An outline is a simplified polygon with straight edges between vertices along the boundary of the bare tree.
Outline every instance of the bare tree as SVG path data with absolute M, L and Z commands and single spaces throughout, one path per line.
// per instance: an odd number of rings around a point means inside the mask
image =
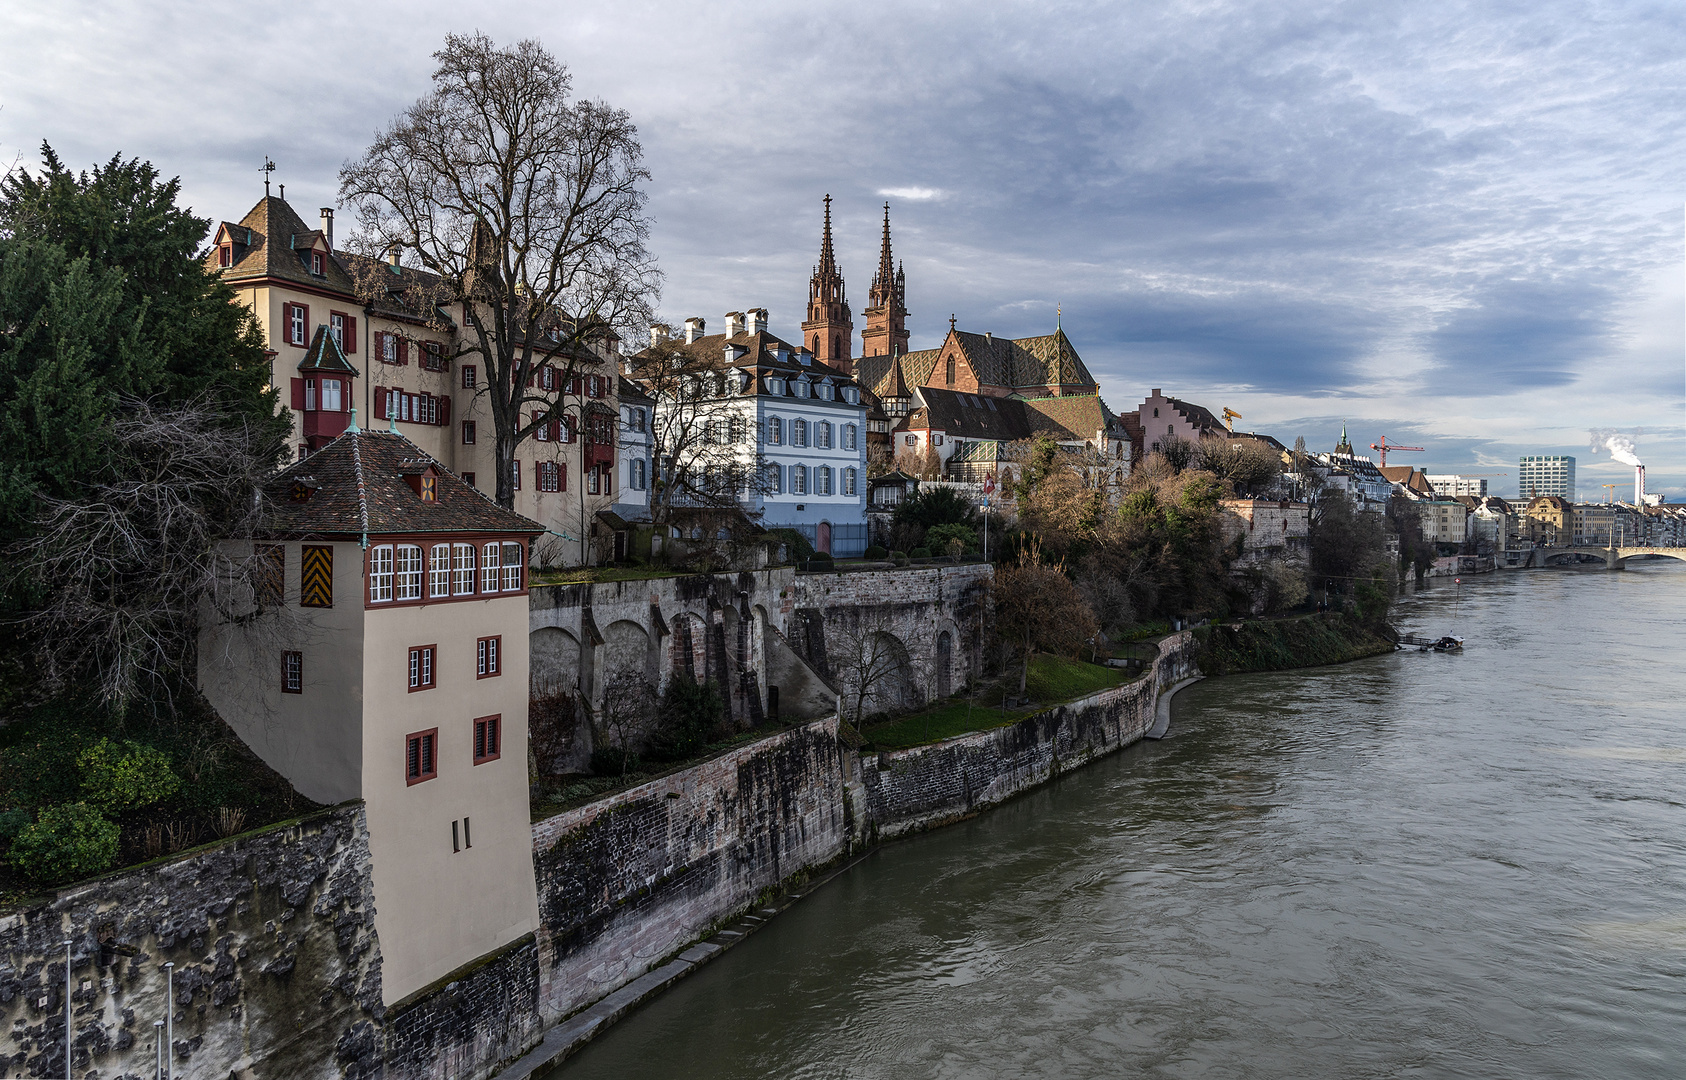
M 622 776 L 628 771 L 636 749 L 648 739 L 652 723 L 661 701 L 655 689 L 639 672 L 622 670 L 608 680 L 599 719 L 605 733 L 604 748 L 611 746 L 620 751 Z
M 36 599 L 18 619 L 39 667 L 39 688 L 50 693 L 74 683 L 91 686 L 106 703 L 119 706 L 149 691 L 168 695 L 175 681 L 193 670 L 198 628 L 207 605 L 214 619 L 250 622 L 262 612 L 284 607 L 273 597 L 275 564 L 248 544 L 262 516 L 259 483 L 271 473 L 284 447 L 276 437 L 230 421 L 226 412 L 202 401 L 162 410 L 146 402 L 125 401 L 111 427 L 112 474 L 89 483 L 81 497 L 42 500 L 33 532 L 8 550 L 10 585 Z
M 997 570 L 992 586 L 997 634 L 1023 651 L 1019 690 L 1021 698 L 1025 693 L 1031 656 L 1038 650 L 1073 656 L 1099 632 L 1092 612 L 1084 597 L 1066 576 L 1061 565 L 1041 564 L 1039 546 L 1033 541 L 1021 549 L 1018 565 Z
M 367 258 L 356 264 L 357 289 L 371 301 L 394 297 L 444 330 L 455 317 L 463 321 L 456 356 L 480 356 L 488 377 L 477 393 L 487 398 L 495 429 L 498 503 L 513 507 L 511 463 L 521 442 L 562 417 L 563 401 L 539 390 L 546 383 L 567 386 L 579 372 L 599 368 L 605 344 L 621 329 L 644 324 L 659 281 L 647 241 L 644 184 L 649 180 L 636 130 L 627 113 L 599 101 L 573 99 L 568 68 L 533 40 L 501 50 L 484 34 L 448 35 L 433 76 L 433 89 L 379 134 L 362 158 L 341 168 L 339 189 L 361 220 L 349 246 Z M 392 274 L 382 259 L 409 255 L 425 273 Z
M 1193 455 L 1194 466 L 1212 473 L 1220 479 L 1229 483 L 1237 495 L 1259 495 L 1280 484 L 1284 463 L 1280 454 L 1259 440 L 1212 434 L 1200 439 Z
M 657 524 L 668 524 L 677 508 L 716 510 L 741 508 L 745 499 L 767 488 L 762 459 L 745 392 L 752 392 L 723 361 L 677 339 L 661 338 L 632 360 L 632 379 L 656 401 L 650 428 L 655 467 L 650 487 L 650 519 Z
M 853 722 L 857 730 L 861 727 L 866 700 L 882 697 L 897 683 L 913 677 L 908 651 L 892 633 L 886 616 L 862 617 L 851 626 L 831 635 L 829 662 L 846 694 L 853 700 Z

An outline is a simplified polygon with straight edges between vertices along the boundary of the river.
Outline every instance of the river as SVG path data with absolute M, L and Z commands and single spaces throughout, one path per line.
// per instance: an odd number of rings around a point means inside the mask
M 1686 671 L 1681 660 L 1686 564 L 1642 562 L 1624 572 L 1526 571 L 1442 583 L 1400 602 L 1400 629 L 1467 636 L 1463 655 L 1395 654 L 1331 668 L 1206 680 L 1177 696 L 1170 739 L 1138 745 L 971 821 L 882 848 L 800 902 L 730 953 L 617 1025 L 556 1072 L 562 1080 L 657 1078 L 1379 1077 L 1632 1078 L 1686 1077 Z

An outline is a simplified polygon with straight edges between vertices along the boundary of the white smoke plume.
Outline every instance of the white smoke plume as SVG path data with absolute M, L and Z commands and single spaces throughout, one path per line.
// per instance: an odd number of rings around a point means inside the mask
M 1636 444 L 1630 435 L 1618 430 L 1606 429 L 1590 431 L 1592 452 L 1597 453 L 1602 450 L 1608 450 L 1614 461 L 1631 466 L 1638 466 L 1642 464 L 1636 453 Z M 1637 431 L 1633 434 L 1642 433 Z

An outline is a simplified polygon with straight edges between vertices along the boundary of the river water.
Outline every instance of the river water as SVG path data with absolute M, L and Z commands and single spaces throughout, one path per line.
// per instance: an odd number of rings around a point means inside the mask
M 1619 1078 L 1686 1077 L 1686 633 L 1686 564 L 1639 563 L 1625 572 L 1525 571 L 1439 584 L 1400 603 L 1399 627 L 1438 635 L 1455 627 L 1469 639 L 1463 655 L 1397 654 L 1326 669 L 1206 680 L 1177 696 L 1170 740 L 1136 746 L 969 822 L 882 848 L 790 909 L 742 945 L 612 1029 L 559 1070 L 560 1078 L 1396 1077 Z

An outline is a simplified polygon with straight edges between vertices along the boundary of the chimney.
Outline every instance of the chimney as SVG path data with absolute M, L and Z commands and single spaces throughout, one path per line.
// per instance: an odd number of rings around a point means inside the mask
M 705 333 L 705 319 L 698 317 L 686 318 L 684 323 L 686 344 L 692 344 Z
M 1643 507 L 1645 503 L 1646 488 L 1645 479 L 1645 466 L 1641 464 L 1635 466 L 1635 485 L 1634 506 Z
M 1162 396 L 1162 390 L 1158 388 L 1151 389 L 1150 397 L 1154 398 L 1158 398 Z
M 334 209 L 330 207 L 324 207 L 319 210 L 322 231 L 325 237 L 328 248 L 331 252 L 334 247 L 334 233 L 333 229 Z
M 725 319 L 725 333 L 728 338 L 736 336 L 744 332 L 745 326 L 745 317 L 743 312 L 726 312 Z
M 762 308 L 750 308 L 746 314 L 748 322 L 747 331 L 752 334 L 767 333 L 768 315 L 767 309 Z
M 658 346 L 668 339 L 670 332 L 668 327 L 662 324 L 653 324 L 650 328 L 650 343 L 652 348 Z
M 390 267 L 395 271 L 399 270 L 400 264 L 400 252 L 399 248 L 395 246 L 389 250 L 388 258 Z

